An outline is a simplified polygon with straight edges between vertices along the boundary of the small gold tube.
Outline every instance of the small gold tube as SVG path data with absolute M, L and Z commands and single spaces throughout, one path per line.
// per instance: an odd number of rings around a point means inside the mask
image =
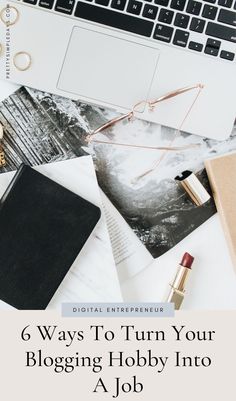
M 197 206 L 201 206 L 210 200 L 211 197 L 197 177 L 193 172 L 186 170 L 179 176 L 175 177 L 175 180 L 179 182 L 182 186 L 189 196 Z

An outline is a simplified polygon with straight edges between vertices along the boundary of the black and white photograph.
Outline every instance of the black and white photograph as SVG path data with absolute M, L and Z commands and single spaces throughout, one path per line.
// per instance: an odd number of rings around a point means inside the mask
M 32 165 L 43 164 L 91 154 L 95 164 L 99 185 L 107 196 L 154 258 L 161 256 L 212 216 L 216 211 L 213 199 L 198 208 L 174 179 L 178 175 L 185 170 L 190 170 L 196 173 L 201 182 L 210 191 L 206 174 L 203 165 L 203 160 L 209 157 L 236 150 L 236 130 L 229 139 L 223 142 L 192 135 L 148 122 L 144 122 L 137 119 L 123 121 L 94 136 L 97 142 L 88 142 L 88 135 L 101 125 L 118 115 L 112 110 L 86 104 L 59 96 L 22 87 L 0 104 L 0 121 L 4 128 L 3 146 L 7 163 L 1 171 L 5 172 L 17 168 L 22 161 Z M 176 151 L 163 151 L 153 148 L 174 146 L 180 148 L 189 144 L 188 149 Z

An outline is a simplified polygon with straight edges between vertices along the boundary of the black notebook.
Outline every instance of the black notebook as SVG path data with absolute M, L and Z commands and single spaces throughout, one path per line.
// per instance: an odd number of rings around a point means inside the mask
M 0 251 L 0 299 L 18 309 L 45 309 L 68 271 L 90 235 L 100 217 L 100 209 L 89 202 L 58 184 L 26 165 L 22 165 L 2 198 L 0 205 L 0 224 L 1 228 Z

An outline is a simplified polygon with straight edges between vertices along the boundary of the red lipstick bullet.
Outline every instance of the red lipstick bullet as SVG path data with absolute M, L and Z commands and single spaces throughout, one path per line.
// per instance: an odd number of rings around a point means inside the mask
M 181 262 L 180 265 L 189 269 L 191 269 L 192 263 L 193 265 L 194 257 L 190 255 L 190 254 L 186 252 L 183 257 Z

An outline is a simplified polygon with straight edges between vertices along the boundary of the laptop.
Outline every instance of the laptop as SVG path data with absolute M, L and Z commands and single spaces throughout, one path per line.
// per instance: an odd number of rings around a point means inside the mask
M 11 1 L 6 12 L 6 0 L 0 0 L 1 28 L 8 17 L 10 23 L 0 30 L 1 55 L 0 60 L 0 78 L 70 98 L 114 109 L 121 113 L 126 113 L 140 100 L 153 100 L 176 89 L 201 83 L 204 87 L 182 128 L 186 132 L 218 140 L 225 140 L 231 134 L 236 114 L 236 0 L 210 0 L 206 1 L 184 0 L 25 0 Z M 139 118 L 174 128 L 178 128 L 197 92 L 193 90 L 161 103 L 152 113 L 144 103 L 137 113 Z

